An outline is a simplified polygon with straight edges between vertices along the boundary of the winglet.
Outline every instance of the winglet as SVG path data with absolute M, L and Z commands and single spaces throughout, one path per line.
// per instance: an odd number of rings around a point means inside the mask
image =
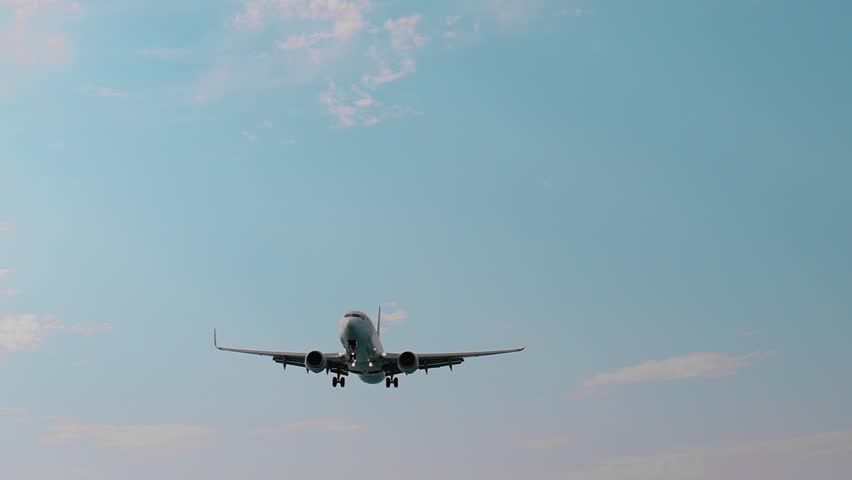
M 213 333 L 214 347 L 218 349 L 220 347 L 218 347 L 216 330 L 214 327 Z

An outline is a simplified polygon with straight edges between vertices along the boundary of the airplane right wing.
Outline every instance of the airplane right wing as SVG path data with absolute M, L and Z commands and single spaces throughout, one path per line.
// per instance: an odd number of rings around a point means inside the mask
M 222 347 L 218 345 L 216 331 L 214 328 L 214 347 L 221 351 L 249 354 L 255 355 L 272 357 L 273 361 L 281 364 L 286 368 L 287 365 L 292 365 L 305 368 L 305 359 L 308 352 L 297 352 L 275 351 L 260 350 L 226 347 Z M 337 352 L 331 353 L 324 353 L 327 365 L 330 371 L 344 375 L 348 375 L 348 367 L 345 355 Z

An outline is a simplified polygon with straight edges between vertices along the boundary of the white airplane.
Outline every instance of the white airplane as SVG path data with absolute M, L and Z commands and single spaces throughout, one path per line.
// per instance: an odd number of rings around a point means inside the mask
M 397 375 L 402 373 L 409 375 L 422 368 L 428 374 L 428 369 L 448 366 L 452 370 L 453 366 L 463 363 L 465 358 L 501 354 L 522 351 L 525 347 L 510 349 L 485 351 L 419 354 L 409 351 L 398 353 L 386 353 L 380 340 L 381 308 L 379 308 L 376 327 L 364 312 L 352 310 L 347 312 L 341 319 L 339 325 L 339 337 L 345 352 L 325 353 L 315 350 L 305 353 L 299 352 L 268 351 L 223 347 L 219 347 L 214 328 L 214 346 L 219 350 L 273 357 L 273 361 L 280 364 L 286 369 L 287 364 L 301 367 L 318 374 L 323 371 L 335 373 L 332 382 L 333 387 L 345 387 L 347 377 L 350 373 L 358 375 L 361 380 L 369 384 L 376 384 L 384 380 L 387 388 L 393 385 L 396 389 L 400 383 Z

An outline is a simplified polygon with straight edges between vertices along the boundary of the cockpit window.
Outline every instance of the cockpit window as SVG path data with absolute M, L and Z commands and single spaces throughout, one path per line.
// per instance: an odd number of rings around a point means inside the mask
M 353 317 L 359 318 L 363 318 L 360 314 L 354 313 L 348 313 L 344 315 L 344 318 Z

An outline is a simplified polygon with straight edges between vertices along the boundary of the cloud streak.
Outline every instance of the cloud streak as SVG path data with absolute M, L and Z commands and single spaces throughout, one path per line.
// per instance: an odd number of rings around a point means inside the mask
M 88 336 L 110 331 L 112 327 L 108 324 L 97 326 L 87 326 L 79 324 L 67 326 L 53 316 L 46 316 L 42 318 L 34 314 L 13 314 L 0 317 L 0 355 L 4 354 L 38 350 L 46 337 L 54 332 L 63 332 Z
M 362 426 L 358 425 L 331 419 L 316 419 L 314 420 L 306 420 L 290 423 L 285 425 L 259 428 L 249 431 L 247 435 L 254 436 L 283 435 L 298 432 L 311 430 L 316 431 L 322 431 L 340 433 L 349 433 L 361 430 Z
M 735 480 L 750 480 L 756 478 L 770 478 L 774 480 L 798 480 L 802 478 L 817 480 L 832 480 L 844 477 L 852 466 L 852 431 L 822 433 L 786 439 L 730 442 L 718 445 L 679 448 L 650 455 L 614 458 L 585 469 L 572 471 L 559 475 L 559 479 L 574 480 L 712 480 L 718 479 Z
M 756 361 L 767 358 L 771 353 L 756 352 L 738 356 L 734 356 L 724 353 L 706 352 L 699 352 L 686 355 L 659 360 L 652 360 L 619 369 L 612 372 L 599 373 L 583 382 L 586 390 L 608 385 L 619 385 L 649 382 L 680 380 L 694 378 L 718 378 L 732 375 Z
M 43 1 L 27 0 L 0 0 L 0 15 L 5 12 L 11 20 L 0 28 L 0 69 L 5 69 L 20 74 L 35 68 L 52 67 L 69 62 L 72 56 L 73 47 L 68 36 L 60 27 L 63 22 L 77 16 L 81 9 L 79 3 L 62 0 Z
M 78 442 L 85 442 L 101 448 L 122 449 L 169 450 L 183 450 L 201 447 L 207 443 L 214 430 L 206 426 L 182 424 L 154 424 L 144 425 L 100 424 L 87 424 L 70 421 L 57 423 L 49 426 L 43 438 L 44 443 L 57 444 L 64 444 Z
M 255 30 L 263 28 L 270 22 L 299 20 L 305 22 L 313 22 L 330 23 L 329 30 L 320 33 L 326 34 L 324 38 L 333 38 L 343 41 L 348 40 L 364 29 L 365 23 L 363 13 L 367 6 L 367 1 L 327 0 L 248 0 L 243 2 L 243 10 L 232 18 L 232 26 L 238 30 Z

